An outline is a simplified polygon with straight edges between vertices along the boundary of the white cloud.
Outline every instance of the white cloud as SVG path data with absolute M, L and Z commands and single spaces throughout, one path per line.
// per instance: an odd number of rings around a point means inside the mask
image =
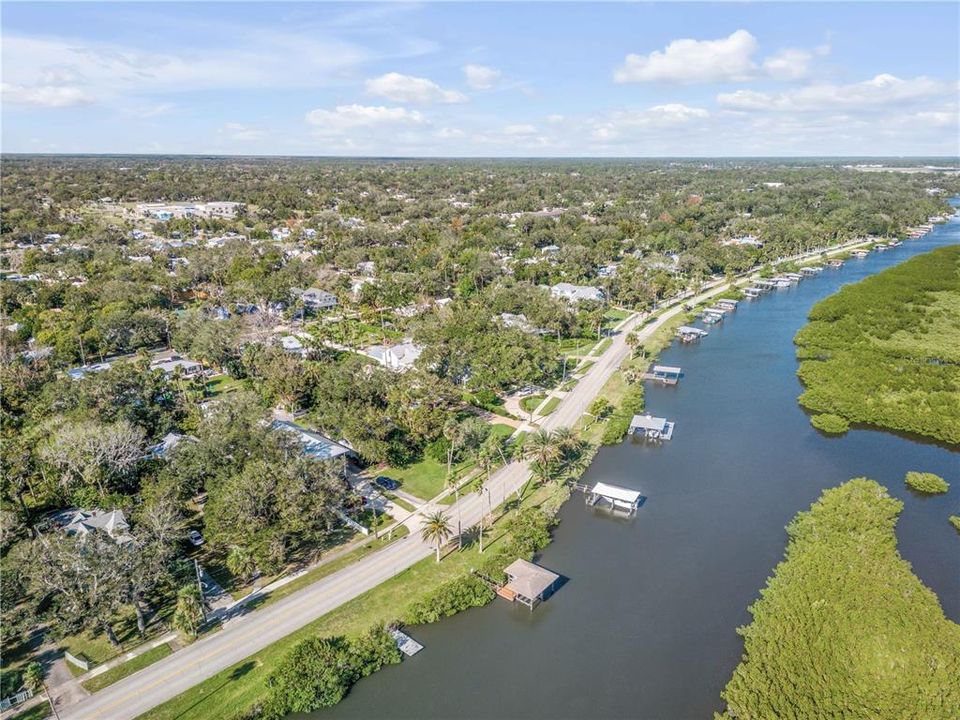
M 595 140 L 605 143 L 630 139 L 636 135 L 657 131 L 667 131 L 705 120 L 711 116 L 707 109 L 672 103 L 652 107 L 639 111 L 622 111 L 616 112 L 603 119 L 593 123 L 590 135 Z
M 740 29 L 725 38 L 710 40 L 679 39 L 669 43 L 663 51 L 655 51 L 647 55 L 628 54 L 623 65 L 614 73 L 614 80 L 619 83 L 662 81 L 685 83 L 746 80 L 754 74 L 755 68 L 752 56 L 757 47 L 757 41 L 748 31 Z
M 218 132 L 231 140 L 235 141 L 244 142 L 258 140 L 264 137 L 264 133 L 261 129 L 252 128 L 242 124 L 233 122 L 228 122 Z
M 475 64 L 468 64 L 462 68 L 468 84 L 471 88 L 478 90 L 488 90 L 494 87 L 501 75 L 500 70 L 487 66 Z
M 509 136 L 523 136 L 532 135 L 537 132 L 536 126 L 529 124 L 511 124 L 504 127 L 502 131 L 503 134 Z
M 801 111 L 806 112 L 830 109 L 845 109 L 850 110 L 867 109 L 926 99 L 947 93 L 949 89 L 945 84 L 926 77 L 919 77 L 907 80 L 888 74 L 880 74 L 869 80 L 857 83 L 843 85 L 823 83 L 810 85 L 794 90 L 773 94 L 741 89 L 731 93 L 722 93 L 717 96 L 718 105 L 727 109 L 742 111 Z
M 53 37 L 4 36 L 2 48 L 3 75 L 13 101 L 60 107 L 128 95 L 220 89 L 317 87 L 338 80 L 343 71 L 367 59 L 370 55 L 365 49 L 340 40 L 319 40 L 308 36 L 264 30 L 256 35 L 256 42 L 240 41 L 244 33 L 228 48 L 186 46 L 182 49 L 159 52 L 145 51 L 137 47 Z
M 307 113 L 306 121 L 315 127 L 318 134 L 340 134 L 359 129 L 367 129 L 392 128 L 425 124 L 425 119 L 421 113 L 401 107 L 367 106 L 352 104 L 338 106 L 334 109 L 314 109 Z
M 28 86 L 4 83 L 0 84 L 3 101 L 10 104 L 54 108 L 74 107 L 80 105 L 88 104 L 94 100 L 80 88 L 66 85 L 38 85 Z
M 467 97 L 459 91 L 443 89 L 436 83 L 426 78 L 422 78 L 391 72 L 376 78 L 368 79 L 365 84 L 367 92 L 371 94 L 384 97 L 395 102 L 423 104 L 436 102 L 449 104 L 467 102 Z
M 795 80 L 803 78 L 808 74 L 810 64 L 813 58 L 813 53 L 804 50 L 794 49 L 784 49 L 763 60 L 762 66 L 765 73 L 774 79 L 785 80 Z
M 436 137 L 443 139 L 457 139 L 465 137 L 466 133 L 458 128 L 442 127 L 436 133 Z
M 564 121 L 564 116 L 560 114 L 550 114 L 545 118 L 548 123 L 552 124 L 556 124 L 560 123 Z

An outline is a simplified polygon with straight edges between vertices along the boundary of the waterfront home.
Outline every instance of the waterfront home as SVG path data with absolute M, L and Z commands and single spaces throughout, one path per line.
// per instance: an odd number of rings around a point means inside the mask
M 497 589 L 497 593 L 500 597 L 527 605 L 531 611 L 552 593 L 560 576 L 532 562 L 519 558 L 505 568 L 504 572 L 508 580 L 506 584 Z
M 648 414 L 643 415 L 637 414 L 632 419 L 629 428 L 630 435 L 640 435 L 646 438 L 654 440 L 668 440 L 672 438 L 675 423 L 668 421 L 666 418 L 654 417 Z
M 603 302 L 605 298 L 603 291 L 595 286 L 581 286 L 563 282 L 555 285 L 550 288 L 552 294 L 556 297 L 564 299 L 572 303 L 578 303 L 582 301 L 590 301 Z

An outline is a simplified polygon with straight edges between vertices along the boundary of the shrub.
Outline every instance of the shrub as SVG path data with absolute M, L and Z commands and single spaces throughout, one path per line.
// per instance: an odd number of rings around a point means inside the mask
M 935 474 L 921 472 L 911 471 L 906 474 L 905 481 L 907 486 L 916 491 L 931 494 L 939 494 L 946 493 L 949 489 L 949 484 L 941 477 Z
M 604 430 L 601 440 L 602 444 L 615 444 L 623 440 L 628 430 L 633 417 L 643 409 L 644 403 L 643 386 L 635 385 L 628 388 L 620 407 L 614 410 Z
M 407 622 L 414 624 L 430 623 L 469 608 L 482 606 L 494 600 L 494 593 L 482 580 L 471 574 L 455 578 L 441 585 L 431 594 L 413 603 L 409 608 L 406 615 Z
M 821 414 L 810 417 L 811 426 L 825 433 L 832 434 L 842 434 L 848 431 L 850 426 L 848 421 L 844 418 L 833 414 Z
M 949 521 L 958 532 L 960 532 L 960 516 L 954 515 L 949 517 Z
M 400 662 L 401 657 L 394 641 L 385 628 L 378 626 L 350 642 L 345 637 L 310 638 L 297 643 L 280 662 L 267 680 L 269 693 L 260 713 L 262 718 L 278 719 L 295 712 L 307 712 L 337 704 L 346 694 L 353 683 L 386 665 Z

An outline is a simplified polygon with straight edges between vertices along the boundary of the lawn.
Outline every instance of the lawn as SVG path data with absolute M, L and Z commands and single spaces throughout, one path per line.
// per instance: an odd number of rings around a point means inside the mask
M 226 393 L 233 392 L 243 387 L 243 382 L 224 374 L 215 377 L 206 383 L 206 391 L 209 396 L 215 397 Z
M 554 338 L 545 338 L 549 344 L 556 346 L 558 352 L 564 355 L 576 355 L 587 352 L 596 342 L 596 338 L 592 337 L 580 337 L 576 338 L 562 338 L 559 342 Z
M 48 717 L 52 716 L 52 710 L 48 701 L 44 701 L 18 714 L 10 716 L 8 720 L 43 720 Z
M 598 356 L 602 355 L 610 346 L 612 343 L 612 338 L 604 338 L 591 353 L 591 355 Z
M 100 690 L 138 671 L 171 654 L 172 650 L 169 644 L 164 643 L 132 659 L 82 683 L 83 688 L 92 693 Z
M 447 468 L 446 463 L 442 463 L 430 457 L 426 457 L 420 461 L 401 468 L 388 466 L 375 472 L 379 475 L 384 475 L 401 483 L 401 489 L 423 500 L 430 500 L 445 489 L 446 485 Z M 458 476 L 470 466 L 470 462 L 463 462 L 453 466 L 454 474 Z
M 439 565 L 431 556 L 281 640 L 252 655 L 243 661 L 222 671 L 162 705 L 140 716 L 140 720 L 203 720 L 210 717 L 235 717 L 265 695 L 269 673 L 292 646 L 301 640 L 314 636 L 355 635 L 375 624 L 391 622 L 403 615 L 409 604 L 432 593 L 439 585 L 476 567 L 481 558 L 475 545 L 448 554 Z M 529 494 L 524 500 L 523 506 L 545 503 L 560 490 L 555 485 Z M 494 527 L 484 548 L 494 547 L 504 537 L 503 524 L 498 522 Z
M 533 395 L 523 398 L 520 402 L 521 407 L 527 412 L 533 412 L 544 400 L 545 396 L 539 394 L 537 395 Z
M 560 403 L 561 399 L 555 396 L 550 398 L 540 411 L 540 415 L 547 415 L 554 411 Z

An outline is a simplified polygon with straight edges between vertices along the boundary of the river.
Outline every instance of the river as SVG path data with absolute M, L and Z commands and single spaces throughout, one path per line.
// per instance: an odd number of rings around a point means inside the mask
M 568 579 L 555 595 L 533 612 L 500 601 L 409 632 L 426 647 L 421 654 L 359 682 L 341 704 L 312 718 L 583 718 L 706 719 L 723 707 L 719 695 L 740 657 L 743 643 L 734 629 L 751 621 L 747 609 L 784 553 L 787 523 L 826 489 L 858 476 L 873 477 L 906 503 L 897 527 L 900 550 L 919 577 L 937 594 L 948 617 L 960 622 L 960 539 L 946 519 L 960 509 L 960 454 L 937 445 L 876 430 L 855 430 L 831 439 L 814 430 L 796 400 L 801 390 L 792 340 L 813 304 L 842 287 L 937 246 L 960 242 L 960 220 L 954 219 L 917 241 L 830 269 L 791 288 L 745 302 L 697 344 L 672 346 L 661 355 L 662 364 L 682 366 L 685 376 L 674 388 L 647 387 L 647 411 L 677 421 L 673 439 L 658 447 L 630 440 L 599 451 L 583 480 L 589 484 L 601 480 L 641 490 L 647 499 L 635 518 L 623 520 L 585 506 L 580 493 L 563 507 L 554 540 L 538 561 Z M 904 474 L 910 470 L 932 471 L 952 481 L 949 494 L 919 498 L 904 487 Z

